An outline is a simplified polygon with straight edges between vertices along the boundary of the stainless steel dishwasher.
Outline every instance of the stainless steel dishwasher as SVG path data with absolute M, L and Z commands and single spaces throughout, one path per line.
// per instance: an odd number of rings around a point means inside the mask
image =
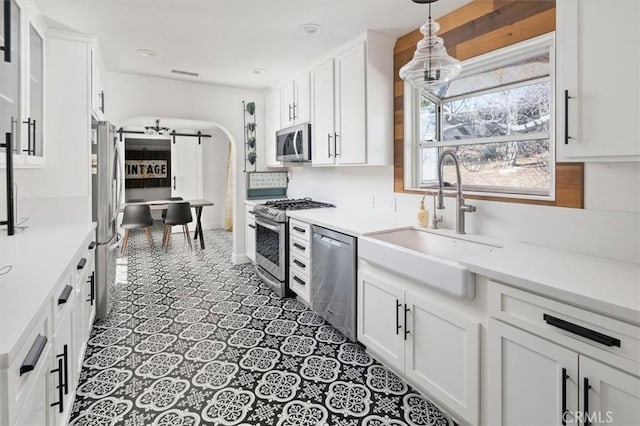
M 356 251 L 357 243 L 356 238 L 318 226 L 312 225 L 312 272 L 311 276 L 312 306 L 315 311 L 352 341 L 356 341 Z

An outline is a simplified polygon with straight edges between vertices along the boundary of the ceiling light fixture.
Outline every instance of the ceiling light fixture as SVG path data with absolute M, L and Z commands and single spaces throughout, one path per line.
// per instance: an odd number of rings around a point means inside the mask
M 312 23 L 308 23 L 301 26 L 300 29 L 302 31 L 306 34 L 309 35 L 314 35 L 318 33 L 322 30 L 322 26 L 318 24 Z
M 161 127 L 160 124 L 160 120 L 156 118 L 155 125 L 156 126 L 145 126 L 145 134 L 148 135 L 154 135 L 152 136 L 161 135 L 167 135 L 170 133 L 170 129 L 167 127 Z
M 140 55 L 144 57 L 152 57 L 156 55 L 156 51 L 149 49 L 138 49 L 137 52 Z
M 429 16 L 427 22 L 420 27 L 420 32 L 424 34 L 424 38 L 418 42 L 412 60 L 401 68 L 399 72 L 400 78 L 411 84 L 412 87 L 422 90 L 432 90 L 447 83 L 460 73 L 462 69 L 460 61 L 448 55 L 442 38 L 436 36 L 441 26 L 431 18 L 431 3 L 438 0 L 412 0 L 416 3 L 422 4 L 429 3 Z

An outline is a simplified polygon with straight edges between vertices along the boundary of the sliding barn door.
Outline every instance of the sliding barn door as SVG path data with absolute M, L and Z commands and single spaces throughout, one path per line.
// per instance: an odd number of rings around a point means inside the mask
M 203 198 L 203 154 L 202 145 L 198 143 L 198 138 L 192 137 L 185 137 L 175 136 L 175 143 L 171 142 L 171 191 L 172 197 L 181 197 L 185 200 L 194 200 Z M 194 221 L 190 226 L 191 231 L 195 229 L 195 212 L 192 210 Z M 178 227 L 174 227 L 174 232 L 182 232 Z

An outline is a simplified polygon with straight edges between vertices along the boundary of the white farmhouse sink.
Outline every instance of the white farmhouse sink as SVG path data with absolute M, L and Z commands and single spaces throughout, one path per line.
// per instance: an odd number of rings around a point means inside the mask
M 475 298 L 475 274 L 458 261 L 468 257 L 493 251 L 500 248 L 496 246 L 470 241 L 427 231 L 420 229 L 406 228 L 397 230 L 375 234 L 359 238 L 358 247 L 358 257 L 371 263 L 460 298 L 471 299 Z

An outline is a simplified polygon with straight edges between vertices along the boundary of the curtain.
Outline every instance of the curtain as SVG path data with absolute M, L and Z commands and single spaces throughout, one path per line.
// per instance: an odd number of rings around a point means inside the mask
M 233 190 L 233 175 L 234 171 L 232 159 L 232 147 L 231 143 L 228 143 L 227 173 L 226 180 L 225 212 L 224 225 L 224 229 L 229 232 L 233 231 L 233 201 L 234 197 Z

